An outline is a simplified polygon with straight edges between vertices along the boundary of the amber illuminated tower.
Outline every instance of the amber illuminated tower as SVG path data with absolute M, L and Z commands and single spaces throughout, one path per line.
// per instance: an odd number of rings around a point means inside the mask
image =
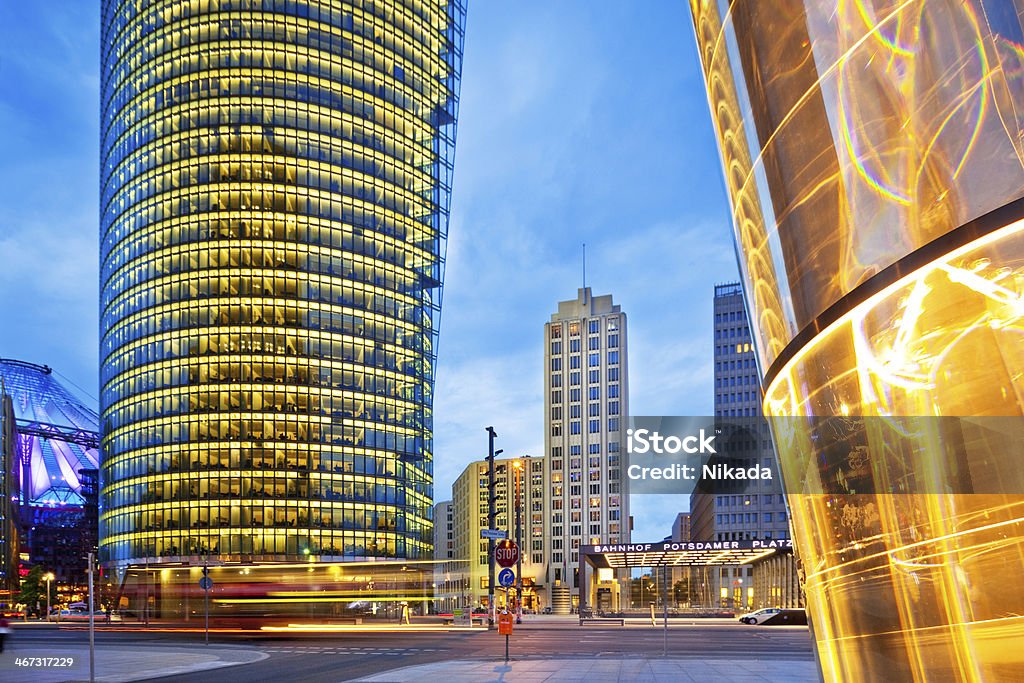
M 784 0 L 777 2 L 691 0 L 696 36 L 728 187 L 743 280 L 763 382 L 765 415 L 775 416 L 776 440 L 821 668 L 826 680 L 1023 680 L 1024 672 L 1024 582 L 1017 579 L 1024 568 L 1024 495 L 1021 440 L 996 449 L 985 439 L 958 442 L 937 418 L 1002 416 L 1016 430 L 1024 410 L 1024 118 L 1024 36 L 1021 1 L 948 0 L 823 2 Z M 864 445 L 860 450 L 824 452 L 807 418 L 838 416 Z
M 309 559 L 430 558 L 432 539 L 432 392 L 452 170 L 465 11 L 463 1 L 206 0 L 195 2 L 103 1 L 101 124 L 101 386 L 102 440 L 101 558 L 113 566 L 178 561 L 215 553 L 222 562 Z

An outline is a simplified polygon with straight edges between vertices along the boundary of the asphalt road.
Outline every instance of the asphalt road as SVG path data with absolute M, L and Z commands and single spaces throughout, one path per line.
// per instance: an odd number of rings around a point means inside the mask
M 478 631 L 472 632 L 408 632 L 283 635 L 213 635 L 210 642 L 249 646 L 270 654 L 269 658 L 253 664 L 151 680 L 197 683 L 253 683 L 257 681 L 323 682 L 349 680 L 405 666 L 455 659 L 493 659 L 496 663 L 504 658 L 504 638 L 495 632 Z M 659 627 L 580 626 L 565 622 L 551 625 L 534 624 L 517 629 L 510 641 L 511 658 L 621 658 L 662 656 L 665 645 L 664 631 Z M 810 635 L 805 627 L 749 627 L 735 623 L 697 623 L 693 625 L 674 624 L 668 631 L 669 656 L 709 659 L 734 658 L 786 659 L 812 660 Z M 190 643 L 202 648 L 202 635 L 147 632 L 98 633 L 98 642 L 130 647 L 134 644 L 150 646 Z M 16 634 L 21 643 L 39 642 L 59 651 L 60 644 L 87 641 L 85 631 L 51 630 Z

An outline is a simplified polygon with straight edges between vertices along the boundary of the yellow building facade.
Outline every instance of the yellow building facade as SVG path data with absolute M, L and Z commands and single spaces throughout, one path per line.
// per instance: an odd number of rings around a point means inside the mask
M 520 527 L 519 534 L 524 592 L 523 609 L 538 611 L 550 605 L 547 562 L 544 546 L 551 541 L 544 536 L 545 515 L 544 490 L 546 478 L 544 457 L 524 457 L 517 459 L 498 459 L 495 464 L 496 528 L 507 533 L 508 538 L 516 541 L 516 491 L 518 478 Z M 454 540 L 453 559 L 458 563 L 452 572 L 464 587 L 461 605 L 486 606 L 489 596 L 488 540 L 481 537 L 481 531 L 488 528 L 488 462 L 483 460 L 470 463 L 456 480 L 452 493 L 452 524 Z M 495 583 L 495 602 L 500 607 L 505 605 L 505 591 Z

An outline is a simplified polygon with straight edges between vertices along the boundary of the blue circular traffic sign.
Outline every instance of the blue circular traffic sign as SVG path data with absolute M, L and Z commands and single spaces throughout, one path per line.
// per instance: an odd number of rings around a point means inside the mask
M 209 590 L 213 587 L 213 582 L 211 578 L 205 576 L 200 578 L 199 583 L 200 588 L 204 590 Z
M 503 587 L 510 587 L 515 584 L 515 574 L 513 570 L 509 568 L 504 568 L 498 575 L 498 582 Z

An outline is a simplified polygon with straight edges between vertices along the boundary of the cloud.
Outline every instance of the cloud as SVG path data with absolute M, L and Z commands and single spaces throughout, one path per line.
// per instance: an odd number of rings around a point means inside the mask
M 0 124 L 5 132 L 0 141 L 0 271 L 0 303 L 4 323 L 0 330 L 0 355 L 49 364 L 95 397 L 97 393 L 98 261 L 97 229 L 98 201 L 98 47 L 99 3 L 61 2 L 6 4 L 0 11 L 0 44 L 5 45 L 0 65 Z
M 600 37 L 586 14 L 542 4 L 510 13 L 474 9 L 469 13 L 460 106 L 459 139 L 456 166 L 456 202 L 483 196 L 503 196 L 524 209 L 546 207 L 552 201 L 565 196 L 582 141 L 586 140 L 597 103 L 609 87 L 607 63 L 613 57 L 600 48 Z M 508 21 L 528 16 L 529 21 Z
M 468 463 L 485 458 L 488 451 L 488 438 L 485 428 L 492 425 L 498 434 L 497 448 L 505 450 L 502 457 L 543 454 L 541 350 L 539 344 L 536 353 L 523 353 L 499 357 L 453 358 L 439 370 L 434 412 L 435 438 L 434 442 L 435 500 L 450 499 L 452 484 Z
M 44 225 L 33 225 L 13 233 L 5 230 L 6 236 L 0 240 L 0 258 L 5 266 L 0 271 L 0 290 L 3 294 L 4 330 L 0 340 L 0 355 L 50 365 L 80 385 L 93 397 L 97 396 L 98 324 L 97 244 L 94 230 L 57 229 Z

